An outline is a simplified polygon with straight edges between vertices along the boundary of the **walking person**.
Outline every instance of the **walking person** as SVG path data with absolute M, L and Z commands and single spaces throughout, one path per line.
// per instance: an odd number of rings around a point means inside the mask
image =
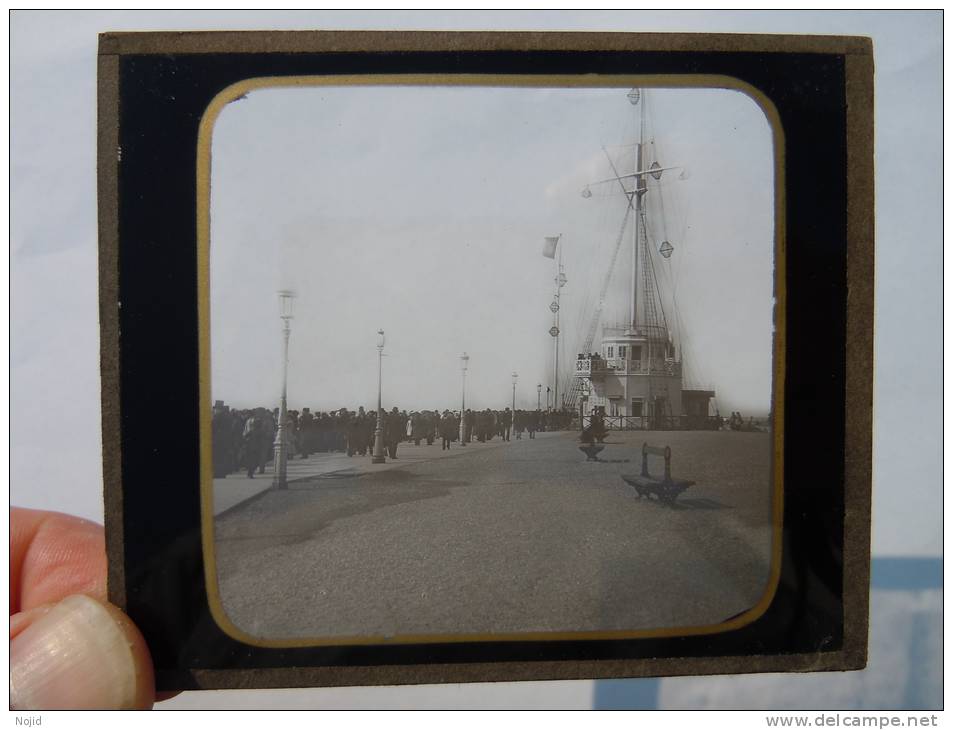
M 468 408 L 462 416 L 464 423 L 464 443 L 470 443 L 472 440 L 475 421 L 474 414 Z
M 244 465 L 247 471 L 247 477 L 252 480 L 260 463 L 260 443 L 262 432 L 260 420 L 252 415 L 246 420 L 243 435 Z
M 449 450 L 451 442 L 454 436 L 455 424 L 455 420 L 448 410 L 446 411 L 440 421 L 440 433 L 442 441 L 442 450 Z
M 509 408 L 506 408 L 500 416 L 500 430 L 504 441 L 511 441 L 511 431 L 513 423 L 513 414 Z
M 384 441 L 388 454 L 389 458 L 393 460 L 397 459 L 397 453 L 398 445 L 404 438 L 406 434 L 406 417 L 400 413 L 395 406 L 391 412 L 385 415 Z

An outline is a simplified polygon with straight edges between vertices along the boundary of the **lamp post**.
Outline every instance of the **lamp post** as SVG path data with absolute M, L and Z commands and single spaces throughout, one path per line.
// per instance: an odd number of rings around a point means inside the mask
M 465 393 L 466 373 L 468 365 L 469 357 L 465 351 L 461 356 L 462 382 L 462 393 L 459 435 L 461 446 L 466 446 L 465 415 Z
M 385 337 L 383 329 L 378 331 L 378 342 L 377 346 L 379 357 L 378 401 L 374 447 L 372 457 L 372 463 L 378 464 L 386 462 L 384 451 L 383 436 L 383 430 L 384 426 L 383 421 L 384 416 L 382 406 L 382 355 L 385 342 Z
M 559 371 L 559 338 L 560 330 L 559 323 L 560 319 L 559 315 L 561 290 L 566 284 L 567 280 L 561 260 L 562 247 L 558 245 L 562 234 L 555 237 L 549 237 L 546 241 L 553 241 L 554 252 L 559 254 L 553 256 L 556 264 L 556 274 L 554 280 L 555 287 L 553 300 L 549 307 L 554 316 L 553 325 L 549 330 L 549 334 L 553 337 L 554 342 L 553 359 L 553 409 L 556 409 L 559 389 L 558 385 Z
M 516 421 L 515 396 L 515 392 L 518 376 L 518 374 L 514 371 L 511 376 L 512 378 L 512 402 L 510 420 L 511 418 L 511 423 L 510 428 L 507 433 L 507 439 L 511 438 L 511 433 L 515 431 Z
M 537 388 L 537 410 L 541 410 L 541 395 L 542 385 L 538 383 Z
M 287 415 L 287 384 L 288 354 L 290 334 L 290 321 L 293 317 L 295 293 L 289 290 L 282 290 L 278 292 L 280 307 L 280 317 L 283 322 L 283 368 L 281 397 L 279 411 L 279 420 L 274 444 L 276 466 L 273 486 L 278 489 L 287 489 L 287 463 L 288 451 L 286 421 Z

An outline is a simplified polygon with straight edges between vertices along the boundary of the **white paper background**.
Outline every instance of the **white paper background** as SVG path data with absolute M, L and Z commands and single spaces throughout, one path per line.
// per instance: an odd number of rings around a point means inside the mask
M 97 33 L 105 31 L 220 29 L 399 29 L 756 32 L 868 35 L 874 38 L 876 72 L 877 270 L 874 474 L 874 553 L 883 556 L 938 556 L 941 552 L 941 320 L 942 182 L 941 71 L 942 17 L 939 12 L 688 11 L 380 12 L 32 12 L 14 11 L 11 20 L 11 381 L 11 501 L 14 505 L 57 510 L 102 520 L 99 410 L 95 153 Z M 166 706 L 235 707 L 241 696 L 256 704 L 311 707 L 369 705 L 590 706 L 590 682 L 397 689 L 322 690 L 184 695 Z M 845 697 L 855 697 L 858 682 L 844 682 Z

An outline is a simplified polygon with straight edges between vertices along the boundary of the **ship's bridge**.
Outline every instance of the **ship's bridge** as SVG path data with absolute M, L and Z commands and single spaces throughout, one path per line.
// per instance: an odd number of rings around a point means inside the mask
M 642 374 L 681 376 L 681 363 L 677 360 L 675 347 L 665 330 L 649 335 L 647 330 L 616 327 L 604 327 L 600 353 L 578 353 L 575 368 L 575 376 L 597 380 L 609 373 L 621 375 Z

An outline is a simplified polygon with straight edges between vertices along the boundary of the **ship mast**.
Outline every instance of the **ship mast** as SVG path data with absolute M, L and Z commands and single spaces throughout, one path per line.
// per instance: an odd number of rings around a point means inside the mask
M 645 121 L 645 103 L 640 89 L 633 89 L 628 95 L 630 103 L 639 107 L 639 121 L 638 140 L 636 146 L 635 171 L 635 181 L 634 190 L 629 194 L 630 204 L 635 197 L 635 224 L 633 228 L 633 240 L 631 302 L 631 330 L 635 333 L 638 329 L 638 303 L 639 251 L 642 229 L 644 225 L 644 195 L 647 189 L 645 182 L 643 168 L 643 156 Z
M 627 93 L 628 103 L 639 108 L 633 120 L 637 128 L 632 172 L 624 173 L 618 170 L 611 157 L 603 146 L 613 176 L 587 184 L 581 192 L 583 198 L 592 198 L 590 186 L 618 184 L 628 203 L 600 296 L 591 320 L 583 349 L 589 352 L 603 308 L 603 301 L 616 261 L 625 241 L 627 219 L 634 213 L 632 240 L 630 304 L 626 326 L 608 328 L 616 331 L 603 336 L 605 358 L 615 361 L 593 378 L 592 358 L 588 358 L 589 366 L 584 363 L 577 365 L 577 377 L 571 389 L 570 399 L 572 403 L 581 389 L 580 378 L 591 382 L 606 383 L 607 372 L 615 379 L 615 395 L 607 396 L 604 384 L 597 387 L 597 397 L 605 401 L 621 398 L 623 411 L 636 411 L 636 400 L 643 402 L 636 416 L 663 416 L 654 409 L 667 407 L 680 415 L 681 375 L 679 363 L 673 363 L 671 367 L 655 358 L 656 352 L 661 347 L 664 353 L 670 340 L 653 260 L 649 248 L 647 221 L 648 175 L 658 182 L 666 171 L 682 170 L 680 178 L 684 178 L 685 170 L 681 165 L 662 166 L 656 161 L 650 161 L 652 140 L 647 138 L 647 111 L 644 89 L 633 88 Z M 678 380 L 671 388 L 666 380 L 665 404 L 658 406 L 652 382 L 659 378 Z M 674 249 L 670 243 L 663 241 L 658 254 L 667 260 Z M 612 351 L 621 353 L 617 359 Z

